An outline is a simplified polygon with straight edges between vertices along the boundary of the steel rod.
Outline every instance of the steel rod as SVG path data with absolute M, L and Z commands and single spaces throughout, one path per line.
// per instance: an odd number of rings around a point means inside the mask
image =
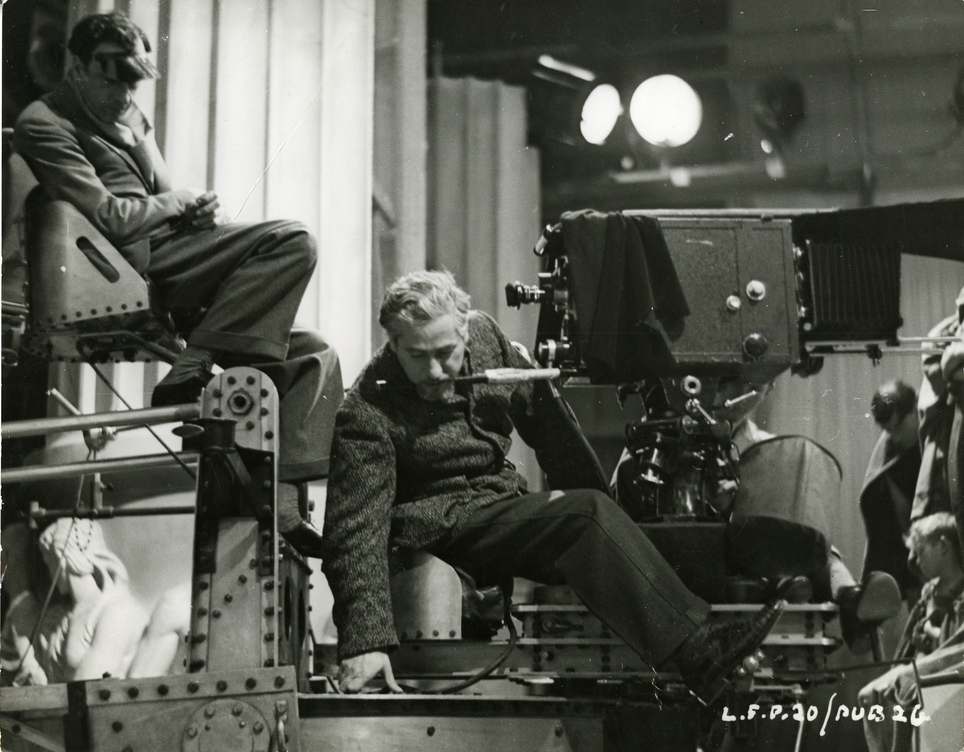
M 178 465 L 178 459 L 185 463 L 196 464 L 198 456 L 198 452 L 179 452 L 175 458 L 168 454 L 147 455 L 106 460 L 99 460 L 58 465 L 35 465 L 17 468 L 4 469 L 2 479 L 4 483 L 30 482 L 110 472 L 143 470 Z
M 53 398 L 73 416 L 79 416 L 84 414 L 75 406 L 62 394 L 55 388 L 50 388 L 47 392 L 48 396 Z
M 627 210 L 620 212 L 626 216 L 649 216 L 663 218 L 748 218 L 793 219 L 803 216 L 831 213 L 835 210 L 823 209 L 656 209 L 652 210 Z M 765 166 L 761 163 L 739 164 L 680 167 L 680 169 L 688 173 L 693 177 L 701 177 L 730 174 L 734 171 L 758 171 Z M 664 181 L 670 179 L 670 169 L 657 169 L 625 172 L 614 175 L 617 182 L 624 183 L 640 182 L 644 180 L 653 181 Z
M 934 337 L 901 337 L 897 339 L 901 344 L 912 343 L 919 343 L 944 344 L 953 342 L 960 338 L 956 336 L 938 336 Z
M 865 355 L 869 354 L 867 347 L 858 345 L 808 342 L 805 347 L 812 355 L 843 355 L 848 354 Z M 879 346 L 879 352 L 886 354 L 912 356 L 919 356 L 930 354 L 941 353 L 940 348 L 910 348 L 890 346 Z M 822 352 L 817 350 L 823 348 Z
M 99 519 L 121 517 L 150 516 L 158 516 L 184 514 L 195 514 L 195 506 L 177 505 L 169 506 L 128 508 L 122 507 L 106 507 L 99 509 L 87 509 L 41 510 L 30 513 L 33 520 L 52 520 L 66 517 Z
M 166 407 L 116 411 L 94 414 L 54 418 L 46 418 L 4 423 L 0 436 L 6 439 L 101 427 L 136 426 L 189 421 L 200 417 L 201 408 L 199 402 Z

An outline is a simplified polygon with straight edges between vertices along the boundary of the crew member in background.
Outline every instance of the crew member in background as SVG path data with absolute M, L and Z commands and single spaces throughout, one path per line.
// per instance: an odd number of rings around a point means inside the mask
M 501 585 L 517 576 L 548 584 L 568 584 L 594 613 L 653 666 L 673 662 L 689 688 L 704 702 L 713 702 L 740 661 L 760 644 L 782 610 L 782 601 L 761 609 L 757 614 L 710 629 L 708 604 L 690 593 L 646 537 L 605 493 L 605 482 L 597 462 L 568 410 L 547 382 L 505 385 L 457 383 L 456 378 L 497 368 L 532 368 L 487 314 L 470 309 L 469 297 L 447 272 L 416 272 L 393 282 L 382 300 L 379 321 L 390 338 L 362 371 L 337 415 L 326 509 L 324 570 L 334 595 L 333 619 L 338 630 L 339 684 L 342 691 L 357 692 L 379 673 L 396 693 L 389 653 L 397 647 L 389 589 L 389 550 L 396 546 L 425 550 L 471 575 L 479 586 Z M 553 491 L 532 494 L 506 457 L 513 427 L 534 450 Z
M 247 224 L 232 222 L 214 193 L 173 188 L 150 123 L 132 99 L 141 81 L 159 76 L 148 56 L 151 47 L 143 31 L 121 13 L 88 15 L 77 23 L 68 41 L 69 65 L 65 80 L 53 91 L 28 106 L 16 122 L 13 148 L 27 160 L 48 197 L 72 203 L 156 288 L 161 302 L 188 343 L 154 391 L 151 404 L 156 407 L 195 401 L 210 379 L 212 366 L 254 366 L 270 377 L 280 393 L 279 529 L 304 555 L 319 556 L 321 534 L 299 515 L 299 484 L 326 475 L 333 416 L 343 394 L 338 356 L 317 333 L 291 327 L 316 262 L 316 242 L 302 223 L 284 220 Z
M 883 719 L 864 718 L 864 732 L 870 752 L 902 752 L 911 750 L 914 725 L 909 722 L 914 705 L 922 702 L 916 676 L 926 677 L 961 664 L 964 659 L 964 562 L 954 516 L 945 512 L 928 516 L 914 522 L 910 530 L 908 545 L 913 566 L 919 572 L 924 583 L 920 599 L 912 610 L 893 660 L 914 659 L 916 667 L 907 663 L 896 666 L 862 688 L 858 697 L 860 704 L 868 708 L 877 704 L 883 708 Z M 903 721 L 895 720 L 895 705 L 904 709 Z
M 913 388 L 898 379 L 882 384 L 873 395 L 871 402 L 871 414 L 881 433 L 871 455 L 860 496 L 859 503 L 867 538 L 863 570 L 865 575 L 872 571 L 883 571 L 895 577 L 908 608 L 915 603 L 919 594 L 918 577 L 908 569 L 906 546 L 904 540 L 910 526 L 911 510 L 921 462 L 918 431 L 917 395 Z
M 950 343 L 923 357 L 924 378 L 919 392 L 920 438 L 922 462 L 911 516 L 913 520 L 941 511 L 950 511 L 955 515 L 962 547 L 964 544 L 964 478 L 960 477 L 964 466 L 964 333 L 964 287 L 955 301 L 956 310 L 932 329 L 927 336 L 954 338 Z

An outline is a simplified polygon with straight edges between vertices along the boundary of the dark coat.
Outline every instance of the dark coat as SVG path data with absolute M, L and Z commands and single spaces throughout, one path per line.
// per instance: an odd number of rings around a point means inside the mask
M 420 400 L 392 350 L 384 346 L 362 371 L 337 414 L 326 505 L 323 569 L 334 594 L 333 618 L 339 633 L 339 657 L 397 647 L 390 600 L 388 554 L 390 545 L 419 548 L 442 540 L 487 504 L 527 493 L 526 481 L 506 458 L 514 426 L 524 441 L 533 448 L 552 488 L 606 488 L 605 480 L 593 454 L 569 412 L 553 396 L 549 383 L 461 387 L 454 402 L 436 403 Z M 493 368 L 531 368 L 488 315 L 473 310 L 469 316 L 469 339 L 463 373 L 470 374 Z
M 871 571 L 882 571 L 894 576 L 905 598 L 909 592 L 916 591 L 918 583 L 906 564 L 908 552 L 902 538 L 910 522 L 909 513 L 921 463 L 921 454 L 918 446 L 902 451 L 894 447 L 885 433 L 881 433 L 870 459 L 861 492 L 859 502 L 867 539 L 863 569 L 864 576 Z M 891 492 L 887 481 L 888 477 L 904 495 L 907 501 L 908 519 L 898 519 Z

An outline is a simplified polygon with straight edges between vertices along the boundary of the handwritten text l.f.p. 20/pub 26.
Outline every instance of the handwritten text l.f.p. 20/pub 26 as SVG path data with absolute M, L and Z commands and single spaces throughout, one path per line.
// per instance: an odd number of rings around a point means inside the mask
M 887 708 L 880 705 L 872 705 L 868 708 L 840 704 L 834 710 L 834 700 L 838 694 L 834 693 L 829 700 L 819 736 L 824 736 L 829 721 L 840 721 L 845 718 L 854 721 L 882 722 L 888 719 L 897 722 L 907 722 L 916 727 L 931 719 L 922 710 L 919 704 L 914 706 L 909 714 L 904 707 L 897 705 Z M 795 703 L 790 706 L 775 704 L 765 707 L 751 702 L 744 713 L 737 715 L 731 712 L 728 706 L 724 706 L 721 719 L 725 722 L 760 720 L 790 720 L 798 722 L 815 722 L 821 717 L 820 709 L 814 705 L 805 706 L 801 703 Z

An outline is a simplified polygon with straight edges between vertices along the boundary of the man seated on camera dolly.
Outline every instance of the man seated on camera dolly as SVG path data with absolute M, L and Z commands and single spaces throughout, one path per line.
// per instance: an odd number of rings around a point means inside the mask
M 646 537 L 605 493 L 605 482 L 572 417 L 547 381 L 500 384 L 471 383 L 468 377 L 492 368 L 532 368 L 488 315 L 469 309 L 469 297 L 447 272 L 417 272 L 398 279 L 385 294 L 378 319 L 390 338 L 363 370 L 337 414 L 326 510 L 323 568 L 334 594 L 333 618 L 339 634 L 339 688 L 355 693 L 381 673 L 391 691 L 401 692 L 393 676 L 389 653 L 398 646 L 389 591 L 389 552 L 392 547 L 420 548 L 467 572 L 481 586 L 505 584 L 516 576 L 550 584 L 568 584 L 590 609 L 637 652 L 656 668 L 673 662 L 688 687 L 703 703 L 713 702 L 740 661 L 760 644 L 784 607 L 780 601 L 751 616 L 710 627 L 708 604 L 690 593 Z M 506 458 L 513 426 L 533 449 L 554 491 L 529 494 L 525 481 Z
M 302 222 L 284 220 L 254 223 L 232 222 L 214 192 L 173 188 L 150 124 L 133 99 L 140 82 L 160 75 L 147 55 L 151 48 L 144 32 L 121 13 L 88 15 L 77 23 L 68 42 L 69 64 L 65 80 L 55 89 L 27 107 L 16 122 L 13 148 L 27 161 L 49 198 L 71 203 L 155 287 L 161 308 L 170 314 L 188 343 L 151 395 L 154 408 L 196 401 L 212 376 L 211 367 L 251 366 L 265 373 L 274 383 L 280 395 L 279 529 L 304 556 L 320 555 L 321 534 L 299 514 L 299 484 L 325 476 L 333 412 L 342 398 L 340 364 L 334 350 L 315 332 L 292 326 L 317 258 L 316 242 Z

